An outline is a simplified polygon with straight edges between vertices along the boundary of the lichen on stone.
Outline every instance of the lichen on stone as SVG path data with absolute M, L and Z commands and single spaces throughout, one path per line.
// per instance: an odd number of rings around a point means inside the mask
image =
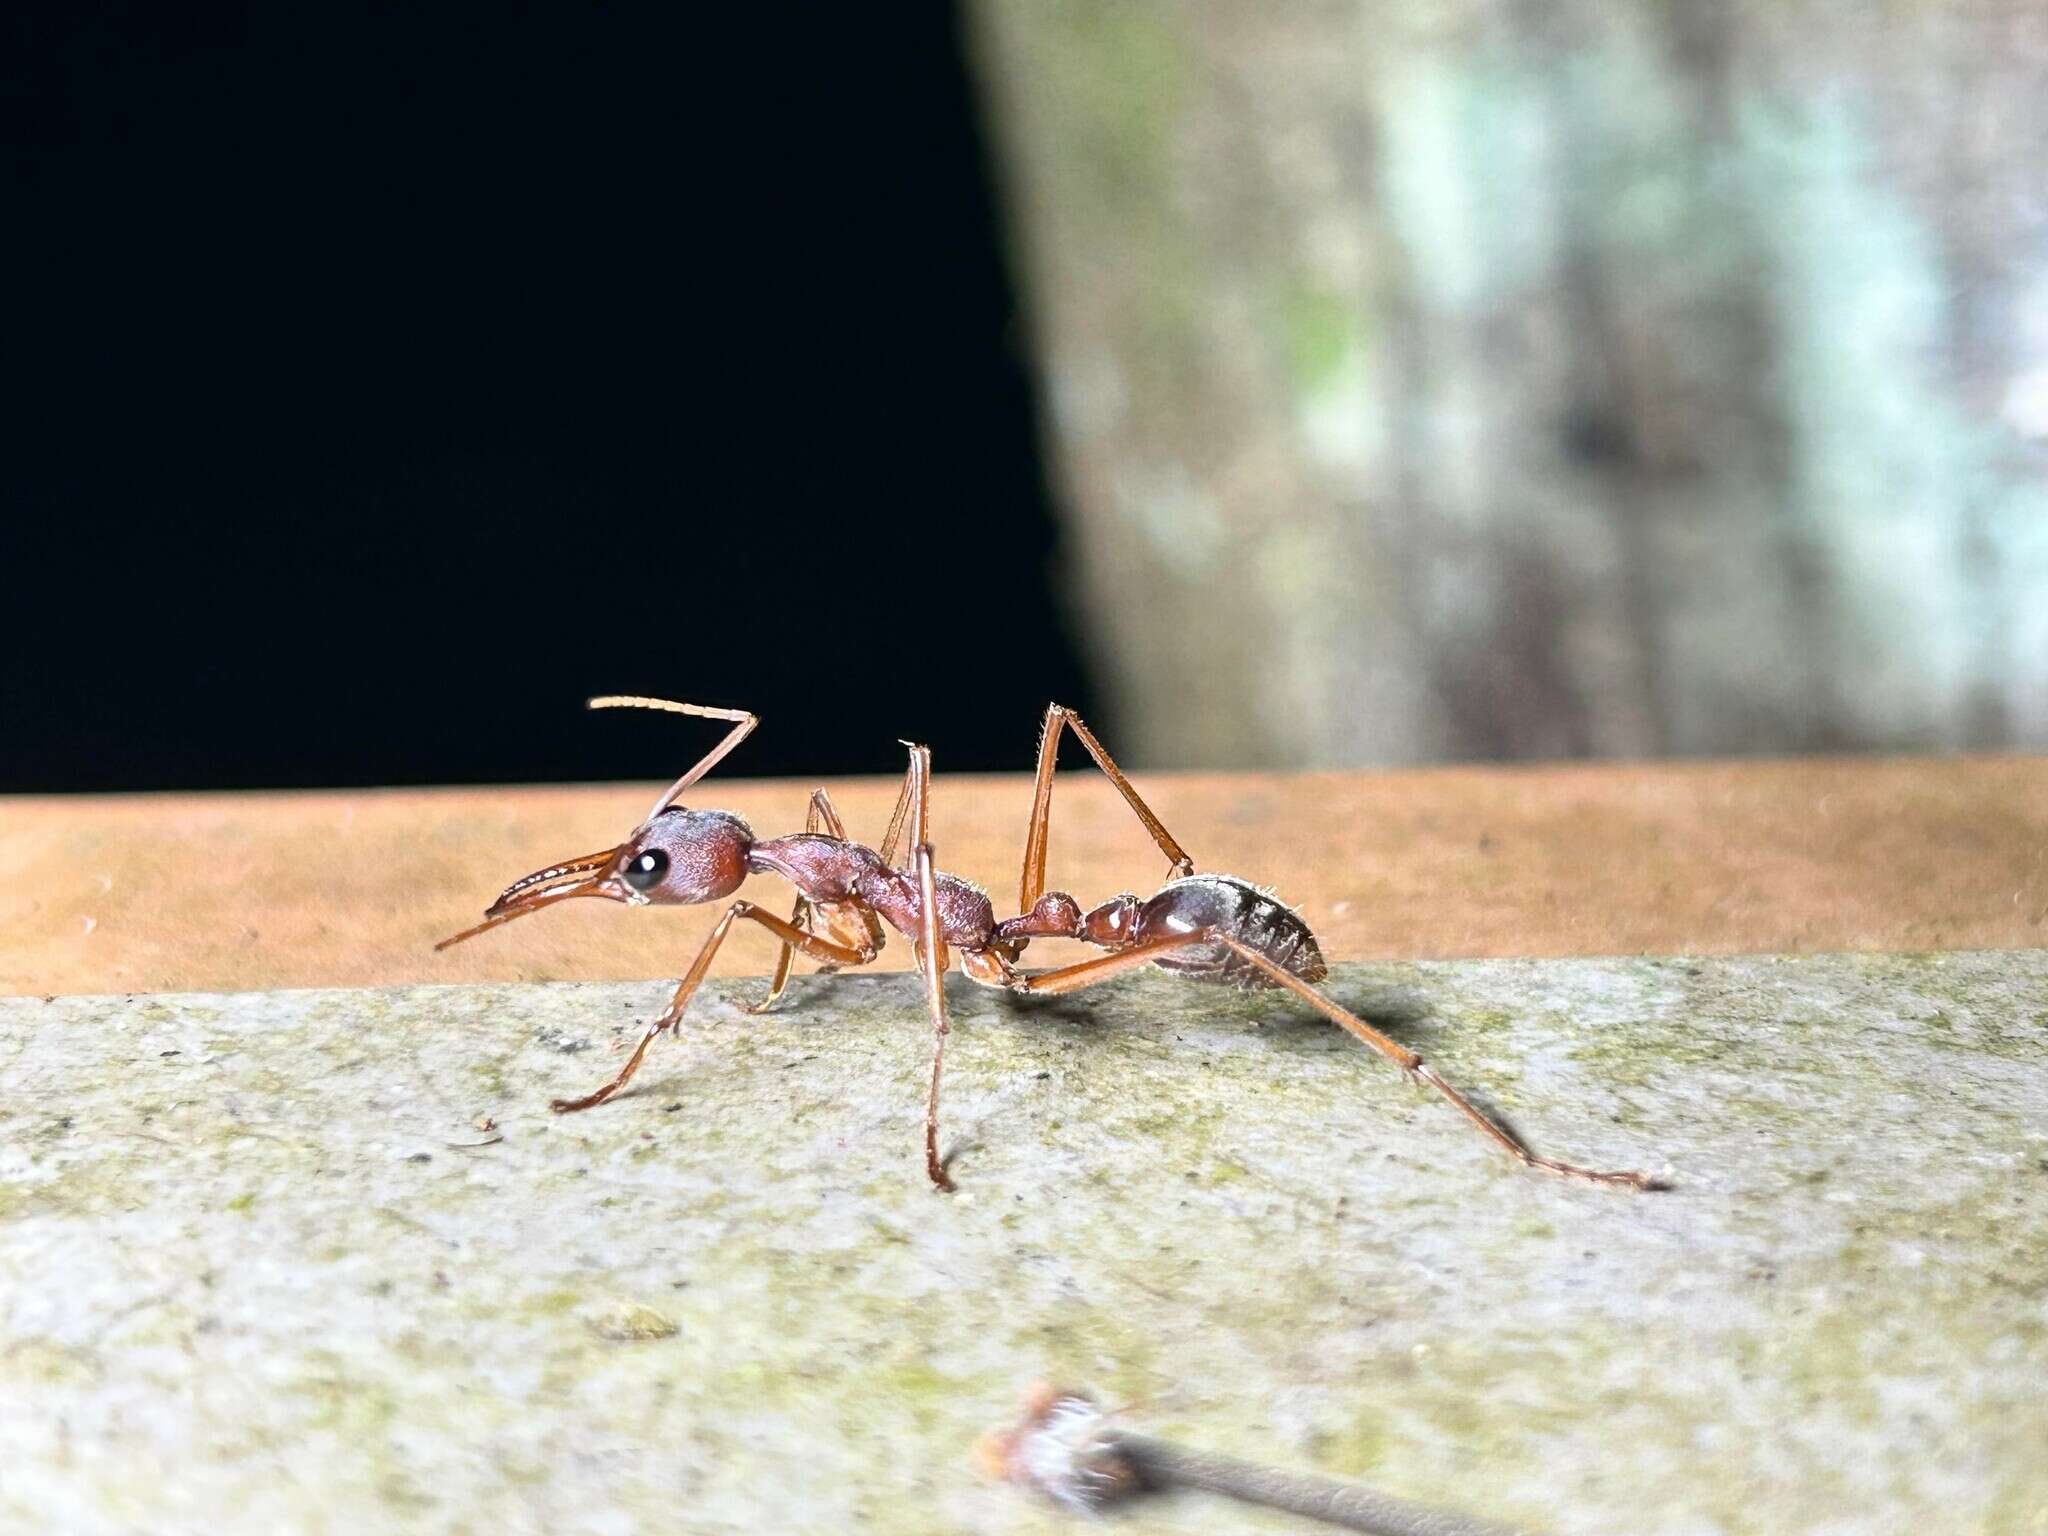
M 2048 1310 L 2048 955 L 1343 965 L 1328 987 L 1552 1154 L 1670 1174 L 1661 1196 L 1569 1185 L 1514 1168 L 1445 1105 L 1301 1006 L 1145 976 L 1058 1001 L 1013 1001 L 954 982 L 942 1131 L 960 1196 L 932 1193 L 920 1157 L 929 1032 L 914 977 L 801 978 L 776 1014 L 750 1017 L 716 984 L 620 1099 L 582 1116 L 551 1116 L 547 1100 L 601 1082 L 670 984 L 451 987 L 191 997 L 0 999 L 0 1444 L 0 1528 L 218 1530 L 866 1529 L 1056 1531 L 1056 1518 L 975 1477 L 968 1449 L 1032 1378 L 1082 1382 L 1162 1435 L 1551 1531 L 2024 1530 L 2048 1501 Z M 1289 1529 L 1189 1500 L 1133 1514 L 1130 1531 Z

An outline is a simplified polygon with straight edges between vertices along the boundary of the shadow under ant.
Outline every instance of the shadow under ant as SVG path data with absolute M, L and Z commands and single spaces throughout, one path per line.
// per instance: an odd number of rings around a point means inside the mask
M 1145 1017 L 1144 989 L 1157 983 L 1149 976 L 1112 989 L 1108 995 L 1085 1001 L 1073 995 L 1013 995 L 1001 998 L 995 1017 L 1009 1014 L 1030 1025 L 1049 1022 L 1062 1026 L 1076 1039 L 1097 1037 L 1114 1024 L 1112 1012 L 1127 1021 Z M 1423 994 L 1412 987 L 1362 981 L 1324 985 L 1325 992 L 1341 1006 L 1403 1044 L 1412 1044 L 1446 1023 Z M 1188 1019 L 1192 1025 L 1250 1024 L 1270 1032 L 1277 1038 L 1303 1038 L 1331 1031 L 1332 1025 L 1313 1011 L 1272 990 L 1246 989 L 1231 995 L 1211 994 L 1209 1007 Z

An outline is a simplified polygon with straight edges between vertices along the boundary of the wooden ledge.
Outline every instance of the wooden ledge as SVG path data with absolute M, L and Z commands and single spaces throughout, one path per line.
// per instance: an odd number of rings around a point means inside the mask
M 2048 758 L 2000 757 L 1576 765 L 1294 775 L 1137 775 L 1140 788 L 1202 866 L 1267 883 L 1305 911 L 1332 959 L 2018 947 L 2048 944 Z M 438 956 L 431 943 L 470 922 L 509 881 L 554 859 L 617 841 L 644 812 L 654 785 L 0 798 L 0 991 L 35 993 L 243 989 L 519 979 L 655 978 L 680 972 L 709 924 L 709 914 L 572 904 Z M 1164 864 L 1099 775 L 1064 774 L 1055 804 L 1051 878 L 1086 901 L 1157 885 Z M 940 776 L 933 829 L 942 866 L 988 885 L 1002 914 L 1013 909 L 1030 786 L 1024 776 Z M 808 782 L 729 780 L 705 786 L 701 802 L 735 809 L 765 835 L 802 826 Z M 894 799 L 894 780 L 854 779 L 828 785 L 854 836 L 878 837 Z M 722 974 L 761 973 L 773 960 L 766 935 L 739 932 L 720 957 Z M 746 894 L 781 909 L 789 892 L 757 879 Z M 883 965 L 901 967 L 908 947 L 894 942 Z

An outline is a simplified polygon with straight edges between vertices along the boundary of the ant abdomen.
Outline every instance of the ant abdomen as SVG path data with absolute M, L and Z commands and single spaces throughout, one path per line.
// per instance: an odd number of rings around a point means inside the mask
M 1225 875 L 1196 875 L 1174 880 L 1139 905 L 1130 941 L 1137 943 L 1213 927 L 1223 931 L 1302 980 L 1314 983 L 1326 977 L 1326 966 L 1312 931 L 1292 909 L 1248 882 Z M 1248 989 L 1274 986 L 1272 979 L 1225 945 L 1213 942 L 1172 951 L 1153 962 L 1160 968 L 1198 980 L 1231 984 Z

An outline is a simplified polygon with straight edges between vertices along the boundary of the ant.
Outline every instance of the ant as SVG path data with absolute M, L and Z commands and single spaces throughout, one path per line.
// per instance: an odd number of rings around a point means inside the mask
M 1443 1097 L 1502 1149 L 1527 1167 L 1593 1182 L 1658 1190 L 1664 1183 L 1641 1173 L 1596 1171 L 1537 1155 L 1440 1077 L 1418 1054 L 1383 1034 L 1315 989 L 1328 972 L 1313 934 L 1297 912 L 1233 875 L 1197 874 L 1190 859 L 1077 715 L 1059 704 L 1049 705 L 1042 730 L 1017 917 L 998 921 L 987 895 L 968 881 L 937 871 L 929 838 L 930 749 L 908 742 L 909 766 L 881 848 L 850 841 L 824 789 L 811 794 L 805 832 L 761 840 L 731 812 L 688 809 L 675 802 L 759 724 L 751 713 L 630 695 L 589 699 L 591 709 L 643 708 L 732 722 L 727 735 L 662 794 L 641 824 L 618 846 L 561 862 L 516 880 L 486 911 L 484 921 L 435 945 L 440 950 L 560 901 L 593 896 L 633 905 L 706 903 L 728 897 L 750 873 L 778 874 L 798 891 L 786 921 L 745 898 L 733 902 L 713 928 L 662 1013 L 649 1023 L 623 1067 L 609 1083 L 581 1098 L 551 1101 L 555 1113 L 579 1112 L 608 1101 L 635 1075 L 655 1038 L 677 1027 L 733 923 L 745 919 L 768 929 L 783 945 L 766 995 L 746 1011 L 764 1013 L 782 996 L 798 951 L 830 971 L 871 963 L 885 946 L 884 923 L 913 942 L 935 1038 L 924 1133 L 928 1177 L 943 1192 L 954 1188 L 938 1149 L 938 1105 L 948 1023 L 941 985 L 950 946 L 971 981 L 1031 996 L 1079 991 L 1148 964 L 1192 980 L 1251 989 L 1284 988 Z M 1061 736 L 1069 728 L 1122 796 L 1172 865 L 1169 880 L 1149 899 L 1125 892 L 1087 911 L 1066 892 L 1044 890 L 1053 779 Z M 1024 974 L 1017 965 L 1031 940 L 1077 939 L 1109 953 L 1048 971 Z M 908 859 L 896 858 L 907 834 Z

